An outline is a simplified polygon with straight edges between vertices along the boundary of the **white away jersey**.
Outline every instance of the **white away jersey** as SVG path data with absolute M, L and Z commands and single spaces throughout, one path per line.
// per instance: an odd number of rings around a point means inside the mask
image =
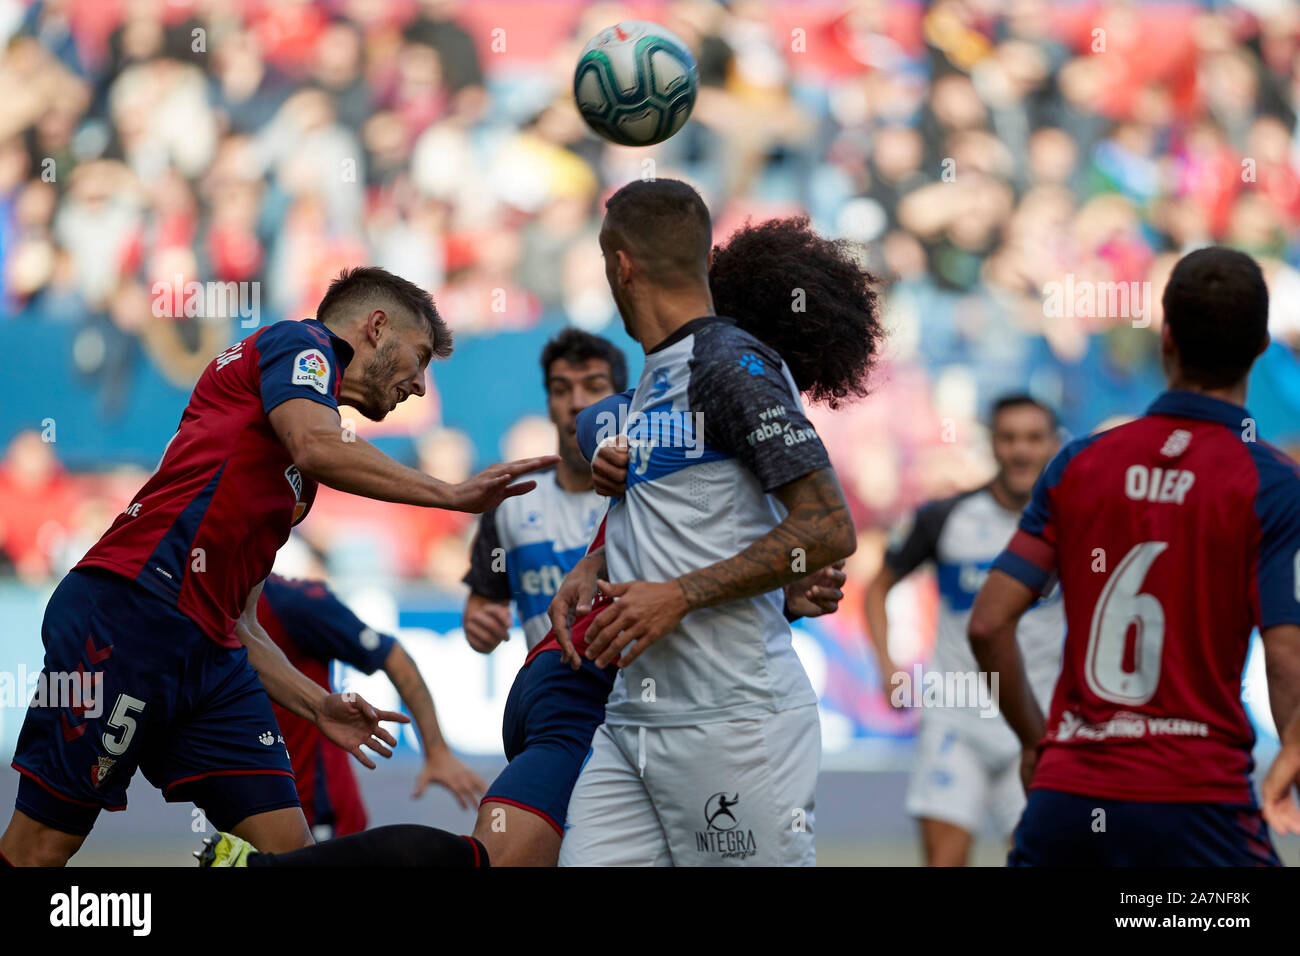
M 895 536 L 883 560 L 900 579 L 927 560 L 935 564 L 940 602 L 934 652 L 927 670 L 947 675 L 975 674 L 979 669 L 968 639 L 968 623 L 973 602 L 995 560 L 1016 531 L 1021 514 L 1000 506 L 987 486 L 924 505 L 917 512 L 911 526 Z M 1032 690 L 1046 713 L 1061 666 L 1065 626 L 1061 589 L 1056 585 L 1020 619 L 1016 634 Z M 987 739 L 1010 748 L 1018 747 L 1015 736 L 1001 715 L 981 717 L 980 707 L 961 708 L 947 706 L 922 710 L 922 719 L 951 725 L 956 720 L 966 733 L 985 733 Z
M 586 552 L 605 509 L 605 500 L 593 490 L 569 493 L 560 488 L 553 468 L 532 475 L 538 486 L 527 494 L 505 499 L 499 506 L 483 513 L 471 551 L 471 566 L 463 581 L 477 594 L 493 600 L 513 600 L 530 650 L 545 637 L 551 626 L 546 612 L 563 578 Z
M 690 321 L 649 354 L 624 420 L 597 426 L 605 435 L 627 434 L 630 452 L 626 497 L 611 504 L 606 527 L 606 558 L 611 581 L 665 581 L 733 557 L 780 522 L 780 505 L 767 492 L 830 465 L 825 449 L 805 416 L 794 382 L 779 355 L 724 317 L 711 316 Z M 728 720 L 815 703 L 816 697 L 793 648 L 781 590 L 689 613 L 675 629 L 619 673 L 606 710 L 607 723 L 672 726 Z

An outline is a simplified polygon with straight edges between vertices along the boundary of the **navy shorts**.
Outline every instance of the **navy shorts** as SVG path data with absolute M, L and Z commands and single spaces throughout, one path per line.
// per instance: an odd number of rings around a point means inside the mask
M 1236 867 L 1281 865 L 1258 807 L 1252 804 L 1198 803 L 1159 803 L 1103 799 L 1037 788 L 1029 793 L 1027 806 L 1014 833 L 1014 846 L 1007 861 L 1009 866 L 1045 866 Z
M 570 795 L 589 751 L 596 728 L 603 722 L 606 702 L 617 674 L 616 664 L 603 670 L 585 659 L 577 672 L 564 662 L 558 650 L 546 650 L 524 665 L 515 679 L 505 707 L 503 722 L 503 744 L 509 764 L 491 784 L 482 802 L 497 802 L 516 806 L 541 816 L 562 836 Z
M 290 762 L 268 698 L 248 660 L 247 650 L 221 647 L 205 635 L 192 620 L 126 578 L 107 571 L 84 569 L 68 573 L 51 597 L 43 619 L 44 671 L 19 736 L 12 766 L 21 773 L 16 809 L 49 826 L 78 836 L 88 834 L 101 810 L 124 810 L 128 784 L 137 766 L 167 800 L 198 804 L 214 827 L 227 830 L 254 813 L 298 805 Z

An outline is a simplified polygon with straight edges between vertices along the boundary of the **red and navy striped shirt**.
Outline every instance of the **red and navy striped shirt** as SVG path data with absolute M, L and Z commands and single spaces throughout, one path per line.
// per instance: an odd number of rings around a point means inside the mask
M 1139 420 L 1069 443 L 1043 471 L 1013 539 L 993 566 L 1040 591 L 1054 573 L 1060 578 L 1068 627 L 1062 674 L 1057 682 L 1032 786 L 1103 798 L 1160 802 L 1249 802 L 1254 734 L 1241 700 L 1242 673 L 1252 629 L 1300 623 L 1300 472 L 1293 461 L 1255 436 L 1253 417 L 1240 406 L 1193 392 L 1163 392 Z
M 226 647 L 240 647 L 234 626 L 253 588 L 270 574 L 275 554 L 311 506 L 318 486 L 299 472 L 269 423 L 268 412 L 289 399 L 306 398 L 337 410 L 342 372 L 352 357 L 352 347 L 315 320 L 279 322 L 262 329 L 219 354 L 203 372 L 156 472 L 77 567 L 103 567 L 136 581 L 187 615 L 213 640 Z

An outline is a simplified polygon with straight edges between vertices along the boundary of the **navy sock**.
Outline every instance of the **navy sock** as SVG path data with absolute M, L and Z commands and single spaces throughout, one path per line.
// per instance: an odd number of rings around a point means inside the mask
M 403 824 L 384 826 L 321 842 L 312 846 L 284 853 L 250 853 L 247 861 L 248 867 L 334 867 L 361 866 L 473 868 L 490 866 L 488 855 L 482 844 L 473 837 L 453 834 L 447 831 L 420 825 Z

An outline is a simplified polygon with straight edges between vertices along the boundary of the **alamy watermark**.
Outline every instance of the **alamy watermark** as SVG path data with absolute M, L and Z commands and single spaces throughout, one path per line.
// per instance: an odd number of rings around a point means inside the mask
M 895 708 L 940 709 L 960 709 L 977 710 L 981 718 L 995 718 L 1001 716 L 998 702 L 999 674 L 994 672 L 924 670 L 921 664 L 917 662 L 910 673 L 904 670 L 896 671 L 891 678 L 890 702 Z
M 1148 281 L 1110 282 L 1097 282 L 1077 279 L 1073 273 L 1066 273 L 1063 282 L 1051 281 L 1043 285 L 1043 311 L 1046 318 L 1118 318 L 1131 320 L 1134 328 L 1150 327 L 1153 296 L 1152 283 Z
M 696 459 L 704 454 L 704 413 L 667 408 L 648 411 L 630 411 L 628 405 L 622 405 L 615 411 L 601 411 L 596 416 L 596 440 L 597 446 L 623 435 L 628 439 L 629 469 L 641 475 L 645 472 L 653 448 L 682 448 L 685 458 Z
M 252 328 L 260 324 L 260 282 L 184 281 L 183 276 L 177 275 L 173 282 L 155 281 L 151 287 L 153 316 L 160 318 L 239 318 L 241 327 Z
M 28 671 L 24 664 L 16 671 L 0 671 L 0 707 L 48 707 L 58 709 L 74 709 L 90 719 L 98 718 L 103 711 L 104 672 L 86 672 L 82 671 L 64 672 Z

